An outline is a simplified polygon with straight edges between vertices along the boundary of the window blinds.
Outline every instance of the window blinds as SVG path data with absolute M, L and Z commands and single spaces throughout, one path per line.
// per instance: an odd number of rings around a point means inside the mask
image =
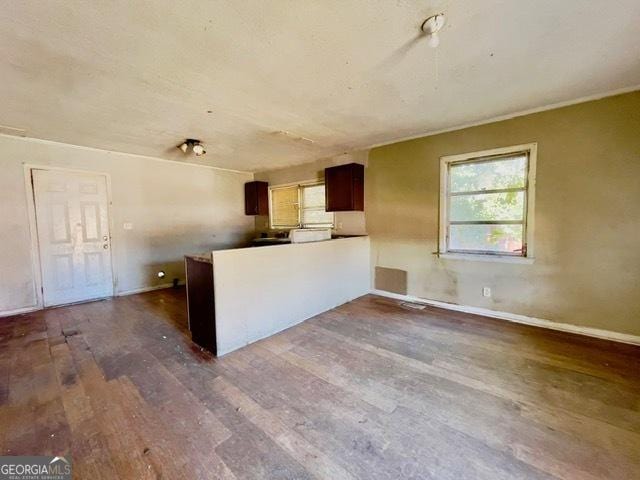
M 271 189 L 271 212 L 272 218 L 271 220 L 272 226 L 277 228 L 286 227 L 292 228 L 299 226 L 299 203 L 298 186 L 277 188 Z

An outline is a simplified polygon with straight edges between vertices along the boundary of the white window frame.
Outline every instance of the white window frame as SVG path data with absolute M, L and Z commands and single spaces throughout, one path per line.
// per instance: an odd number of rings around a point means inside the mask
M 441 157 L 440 162 L 439 246 L 438 256 L 447 259 L 455 259 L 530 264 L 534 262 L 535 190 L 536 167 L 537 157 L 537 143 L 525 144 L 455 155 Z M 452 164 L 515 154 L 528 152 L 528 167 L 526 187 L 526 216 L 524 226 L 524 241 L 526 252 L 525 256 L 517 255 L 509 255 L 501 253 L 486 253 L 450 251 L 448 245 L 450 184 L 449 171 Z
M 302 201 L 302 188 L 304 187 L 320 185 L 324 185 L 325 181 L 310 180 L 309 181 L 299 182 L 269 186 L 268 190 L 269 210 L 269 225 L 272 230 L 295 229 L 331 228 L 331 229 L 335 228 L 335 212 L 332 212 L 332 222 L 330 227 L 316 227 L 312 226 L 306 227 L 302 226 L 302 212 L 303 208 Z M 289 188 L 292 187 L 297 187 L 298 193 L 298 224 L 294 226 L 279 226 L 273 224 L 272 207 L 272 191 L 281 188 Z

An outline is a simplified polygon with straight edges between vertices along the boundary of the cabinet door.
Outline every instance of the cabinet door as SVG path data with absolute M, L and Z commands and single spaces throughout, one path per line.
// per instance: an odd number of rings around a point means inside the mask
M 245 215 L 257 215 L 257 198 L 255 186 L 253 182 L 245 183 Z
M 268 183 L 266 182 L 254 181 L 245 183 L 245 215 L 268 215 L 269 211 L 268 202 Z
M 187 257 L 186 262 L 187 290 L 187 302 L 189 326 L 193 342 L 206 349 L 215 355 L 216 351 L 215 308 L 215 303 L 213 285 L 213 271 L 212 264 L 200 261 Z
M 268 182 L 256 182 L 257 206 L 257 215 L 268 215 L 269 213 Z
M 326 211 L 351 211 L 364 209 L 364 187 L 363 183 L 364 177 L 364 166 L 360 164 L 351 163 L 353 164 L 342 165 L 325 169 L 325 181 Z
M 360 164 L 353 164 L 352 171 L 352 210 L 357 211 L 364 211 L 364 166 Z

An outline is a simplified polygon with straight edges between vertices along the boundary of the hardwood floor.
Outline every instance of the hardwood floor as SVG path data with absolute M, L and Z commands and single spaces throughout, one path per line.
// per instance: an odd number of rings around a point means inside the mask
M 427 307 L 424 311 L 408 309 L 389 299 L 366 296 L 217 360 L 190 343 L 186 326 L 184 290 L 160 291 L 0 319 L 0 449 L 1 455 L 72 454 L 75 478 L 227 478 L 250 479 L 272 478 L 451 479 L 509 479 L 516 478 L 628 479 L 640 477 L 640 348 Z

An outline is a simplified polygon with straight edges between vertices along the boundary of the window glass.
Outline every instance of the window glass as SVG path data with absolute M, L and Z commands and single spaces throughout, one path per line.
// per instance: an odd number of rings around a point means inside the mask
M 527 166 L 527 156 L 521 154 L 517 156 L 503 157 L 492 160 L 480 160 L 457 163 L 452 164 L 450 170 L 451 193 L 513 188 L 524 188 L 526 184 Z
M 334 216 L 333 212 L 325 212 L 325 185 L 323 184 L 302 186 L 302 199 L 301 222 L 303 228 L 308 227 L 332 227 L 334 222 Z
M 524 219 L 525 197 L 525 191 L 513 191 L 511 192 L 506 192 L 486 194 L 458 195 L 451 197 L 450 216 L 450 221 L 509 221 L 516 220 L 521 221 Z
M 323 210 L 325 207 L 325 184 L 317 184 L 319 185 L 302 186 L 302 199 L 304 208 L 321 207 Z
M 446 209 L 443 214 L 446 219 L 446 250 L 460 253 L 517 255 L 526 256 L 525 242 L 528 186 L 527 181 L 529 156 L 527 151 L 496 157 L 479 157 L 453 161 L 445 165 L 448 187 L 442 207 Z
M 512 254 L 521 254 L 523 245 L 523 226 L 514 224 L 500 225 L 472 224 L 455 225 L 450 225 L 449 250 L 454 251 L 489 252 L 494 253 L 502 252 Z

